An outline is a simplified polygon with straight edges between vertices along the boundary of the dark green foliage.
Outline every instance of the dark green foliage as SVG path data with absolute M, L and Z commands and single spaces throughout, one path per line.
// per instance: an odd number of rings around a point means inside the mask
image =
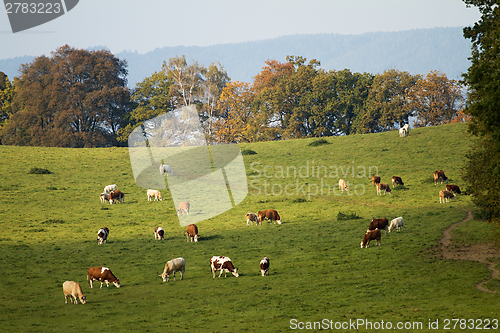
M 481 215 L 486 216 L 488 221 L 497 227 L 496 242 L 500 247 L 500 110 L 500 9 L 497 1 L 481 0 L 463 0 L 467 5 L 478 7 L 482 15 L 480 20 L 471 27 L 464 28 L 464 37 L 469 39 L 473 42 L 472 50 L 471 65 L 468 70 L 463 76 L 465 84 L 469 90 L 469 99 L 465 112 L 473 117 L 469 127 L 469 131 L 480 138 L 473 150 L 467 155 L 468 161 L 464 170 L 464 178 L 469 186 L 468 190 L 473 196 L 473 200 L 482 210 Z
M 350 211 L 345 212 L 347 213 L 342 213 L 340 210 L 337 215 L 337 220 L 339 221 L 344 220 L 348 220 L 361 219 L 361 218 L 356 212 Z
M 257 154 L 254 150 L 250 149 L 243 149 L 242 151 L 242 155 L 253 155 Z
M 329 144 L 329 142 L 325 139 L 322 138 L 317 140 L 311 142 L 311 143 L 308 144 L 308 146 L 314 146 L 312 147 L 319 146 L 326 144 Z
M 50 170 L 43 168 L 34 167 L 29 170 L 28 174 L 51 174 L 52 172 Z

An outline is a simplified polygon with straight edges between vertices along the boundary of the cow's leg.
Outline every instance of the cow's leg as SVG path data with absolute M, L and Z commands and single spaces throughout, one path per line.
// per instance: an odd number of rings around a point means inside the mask
M 175 273 L 176 273 L 174 270 L 173 275 L 174 281 L 176 281 Z
M 72 295 L 74 299 L 74 304 L 78 304 L 77 297 L 78 296 Z
M 184 269 L 182 270 L 181 271 L 181 276 L 180 280 L 183 280 Z
M 65 293 L 65 304 L 67 304 L 67 299 L 69 295 L 66 295 Z

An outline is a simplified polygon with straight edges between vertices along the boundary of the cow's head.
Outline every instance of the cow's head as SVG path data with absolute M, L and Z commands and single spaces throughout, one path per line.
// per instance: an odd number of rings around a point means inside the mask
M 82 295 L 79 297 L 81 304 L 86 304 L 86 297 L 85 295 Z
M 114 285 L 118 288 L 120 288 L 121 287 L 119 279 L 117 277 L 116 281 L 113 282 Z
M 196 241 L 197 243 L 199 236 L 199 235 L 195 235 L 193 238 L 195 243 Z
M 282 223 L 280 218 L 279 220 L 275 221 L 279 224 L 281 224 Z
M 235 267 L 234 270 L 232 273 L 235 277 L 239 277 L 238 271 Z

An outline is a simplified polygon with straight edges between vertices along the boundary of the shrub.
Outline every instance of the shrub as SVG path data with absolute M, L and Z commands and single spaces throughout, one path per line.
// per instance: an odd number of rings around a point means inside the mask
M 250 149 L 245 149 L 243 150 L 242 151 L 242 155 L 253 155 L 257 154 L 256 152 Z
M 47 169 L 35 167 L 32 167 L 28 173 L 29 174 L 51 174 L 52 172 Z
M 346 220 L 361 219 L 361 217 L 354 212 L 349 211 L 345 213 L 342 213 L 340 210 L 337 216 L 337 220 Z
M 323 139 L 320 139 L 313 141 L 312 142 L 307 145 L 309 146 L 318 146 L 326 144 L 330 144 L 329 143 L 326 139 L 321 138 Z

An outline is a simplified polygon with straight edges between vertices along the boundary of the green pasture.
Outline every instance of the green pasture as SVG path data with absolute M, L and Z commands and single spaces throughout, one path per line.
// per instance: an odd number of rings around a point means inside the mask
M 187 243 L 168 190 L 162 190 L 163 202 L 147 202 L 146 190 L 135 185 L 128 148 L 73 149 L 0 146 L 0 332 L 70 332 L 111 330 L 115 332 L 279 332 L 294 331 L 291 323 L 337 323 L 361 320 L 395 325 L 399 322 L 413 324 L 411 331 L 428 331 L 429 322 L 439 321 L 439 331 L 444 331 L 445 319 L 498 320 L 499 295 L 477 291 L 474 285 L 490 276 L 486 266 L 477 262 L 442 260 L 437 249 L 444 229 L 466 216 L 466 210 L 475 210 L 470 197 L 465 194 L 447 204 L 439 204 L 438 193 L 445 185 L 433 185 L 432 171 L 443 169 L 451 182 L 466 190 L 460 172 L 472 139 L 466 132 L 466 123 L 411 130 L 407 138 L 399 138 L 397 131 L 373 134 L 326 138 L 327 143 L 311 145 L 316 139 L 241 144 L 240 148 L 256 152 L 244 155 L 248 184 L 248 195 L 242 203 L 217 217 L 198 223 L 201 240 L 197 243 Z M 382 245 L 361 249 L 359 244 L 372 218 L 404 216 L 405 231 L 382 236 Z M 472 219 L 452 232 L 459 245 L 488 241 L 489 226 L 482 221 Z M 89 288 L 85 275 L 90 266 L 108 266 L 120 280 L 122 287 Z M 241 277 L 212 278 L 208 259 L 213 255 L 230 256 Z M 246 226 L 245 214 L 269 208 L 279 210 L 283 225 Z M 187 261 L 184 279 L 162 283 L 161 273 L 166 261 L 181 256 Z M 62 285 L 65 280 L 78 281 L 87 297 L 87 305 L 64 304 Z M 378 197 L 369 177 L 376 172 L 388 184 L 392 176 L 400 176 L 406 184 Z M 125 195 L 125 204 L 100 203 L 99 194 L 107 184 L 116 184 Z M 260 277 L 259 262 L 264 255 L 271 259 L 270 276 Z M 110 229 L 108 243 L 98 247 L 96 233 L 104 225 Z M 165 241 L 154 241 L 154 226 L 162 226 L 166 233 Z M 338 186 L 339 177 L 349 182 L 349 192 L 339 193 Z M 28 174 L 31 167 L 47 168 L 52 174 Z M 351 220 L 337 219 L 339 213 L 354 213 L 361 218 Z M 500 291 L 498 280 L 486 284 L 491 290 Z M 360 333 L 383 328 L 358 326 Z M 333 325 L 331 331 L 353 331 L 352 327 L 336 330 Z

